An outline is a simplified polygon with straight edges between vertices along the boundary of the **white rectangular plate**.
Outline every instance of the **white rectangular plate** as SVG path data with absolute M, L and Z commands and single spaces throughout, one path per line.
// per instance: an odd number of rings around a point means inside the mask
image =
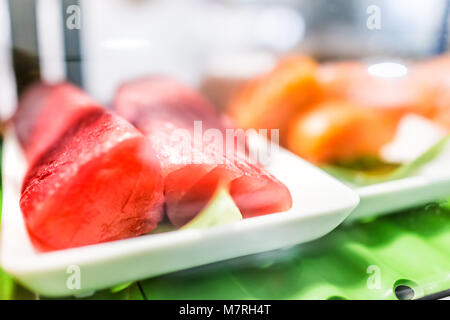
M 293 208 L 286 212 L 248 219 L 231 224 L 200 230 L 184 230 L 144 236 L 106 243 L 46 253 L 36 252 L 30 242 L 19 205 L 21 183 L 26 167 L 21 151 L 13 132 L 9 131 L 5 138 L 3 157 L 3 206 L 0 256 L 2 267 L 29 288 L 40 294 L 51 296 L 83 295 L 118 284 L 141 279 L 227 259 L 294 245 L 315 239 L 324 235 L 339 225 L 358 204 L 359 196 L 349 188 L 291 153 L 281 149 L 271 158 L 271 165 L 267 168 L 290 189 L 293 199 Z M 73 288 L 73 276 L 80 271 L 80 289 Z
M 347 217 L 346 222 L 351 222 L 363 218 L 371 216 L 376 216 L 395 212 L 416 206 L 443 199 L 450 196 L 450 176 L 433 177 L 424 174 L 411 177 L 354 189 L 360 195 L 360 203 L 356 209 Z

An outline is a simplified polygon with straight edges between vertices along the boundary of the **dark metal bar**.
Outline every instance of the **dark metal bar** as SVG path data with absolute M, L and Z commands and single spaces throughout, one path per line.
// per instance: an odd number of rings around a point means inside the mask
M 76 27 L 69 28 L 67 24 L 68 21 L 76 12 L 70 10 L 70 6 L 78 6 L 80 9 L 80 4 L 78 0 L 62 0 L 63 19 L 64 41 L 66 69 L 66 76 L 69 81 L 81 87 L 83 86 L 82 63 L 81 53 L 80 38 L 80 29 Z
M 439 292 L 425 296 L 417 300 L 433 300 L 440 299 L 448 297 L 450 297 L 450 289 L 446 290 L 441 292 Z
M 440 54 L 444 53 L 447 49 L 448 39 L 448 27 L 449 29 L 448 21 L 450 17 L 450 0 L 447 0 L 445 4 L 445 9 L 443 15 L 440 32 L 439 33 L 437 46 L 435 52 L 435 54 Z
M 40 79 L 40 66 L 39 61 L 36 16 L 36 4 L 34 0 L 8 0 L 11 25 L 12 53 L 13 67 L 17 85 L 17 91 L 19 95 L 30 84 Z

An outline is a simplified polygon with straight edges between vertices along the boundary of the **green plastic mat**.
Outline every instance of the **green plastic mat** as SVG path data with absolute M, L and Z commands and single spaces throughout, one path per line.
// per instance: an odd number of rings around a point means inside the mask
M 418 298 L 449 289 L 450 285 L 450 207 L 447 201 L 404 212 L 351 226 L 338 228 L 328 235 L 311 243 L 269 253 L 237 259 L 226 263 L 218 264 L 143 281 L 140 283 L 147 299 L 321 299 L 397 299 L 397 295 L 401 299 Z
M 405 299 L 418 298 L 450 289 L 450 200 L 431 204 L 411 210 L 348 226 L 341 226 L 326 236 L 310 243 L 280 250 L 231 260 L 137 282 L 98 292 L 86 299 L 395 299 L 400 298 Z M 21 286 L 0 269 L 0 299 L 32 299 L 41 298 Z
M 450 289 L 450 208 L 449 201 L 427 205 L 427 206 L 351 226 L 341 227 L 324 237 L 310 243 L 285 249 L 231 260 L 141 281 L 130 285 L 101 291 L 86 299 L 399 299 L 418 298 Z M 9 293 L 0 297 L 15 299 L 33 299 L 38 297 L 21 287 L 8 278 Z

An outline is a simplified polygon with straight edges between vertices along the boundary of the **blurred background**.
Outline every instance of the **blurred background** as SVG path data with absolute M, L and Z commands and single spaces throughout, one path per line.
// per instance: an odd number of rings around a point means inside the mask
M 443 52 L 447 45 L 448 0 L 401 0 L 395 1 L 375 0 L 287 0 L 277 1 L 227 0 L 175 0 L 171 1 L 151 0 L 0 0 L 0 118 L 8 118 L 15 106 L 16 89 L 21 90 L 22 83 L 38 77 L 53 83 L 66 78 L 82 86 L 92 95 L 107 104 L 115 88 L 123 81 L 150 73 L 169 74 L 204 90 L 219 106 L 239 82 L 271 68 L 276 58 L 289 52 L 300 52 L 309 54 L 320 61 L 367 57 L 417 58 Z M 17 86 L 12 65 L 16 70 Z
M 364 59 L 403 61 L 425 58 L 447 52 L 450 0 L 271 0 L 18 0 L 0 0 L 0 124 L 10 118 L 15 109 L 17 97 L 28 84 L 40 79 L 50 83 L 67 80 L 80 86 L 93 97 L 106 105 L 110 104 L 116 88 L 125 81 L 150 74 L 170 75 L 201 90 L 220 108 L 224 107 L 237 88 L 245 81 L 272 69 L 279 58 L 294 52 L 306 54 L 321 62 L 351 59 Z M 409 291 L 402 295 L 397 293 L 397 287 L 414 287 L 408 279 L 415 279 L 421 286 L 420 297 L 446 290 L 441 296 L 448 296 L 448 246 L 450 201 L 446 200 L 357 226 L 343 226 L 323 239 L 304 246 L 269 253 L 148 280 L 139 284 L 141 293 L 146 298 L 243 298 L 285 298 L 370 299 L 387 298 L 410 299 Z M 366 268 L 373 263 L 380 265 L 385 275 L 382 292 L 367 291 Z M 129 290 L 136 290 L 135 283 Z

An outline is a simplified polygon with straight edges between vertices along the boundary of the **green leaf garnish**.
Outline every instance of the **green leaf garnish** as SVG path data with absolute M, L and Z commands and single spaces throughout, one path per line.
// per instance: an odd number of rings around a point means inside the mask
M 228 224 L 237 221 L 242 220 L 242 216 L 238 208 L 234 202 L 232 198 L 228 192 L 225 188 L 220 187 L 216 192 L 212 199 L 202 211 L 194 218 L 180 229 L 199 229 L 208 228 L 213 226 L 222 225 Z
M 379 162 L 378 167 L 373 165 L 374 162 L 362 161 L 356 161 L 354 167 L 350 164 L 325 166 L 322 169 L 337 178 L 355 186 L 361 186 L 373 184 L 391 180 L 400 179 L 414 174 L 425 165 L 435 159 L 450 143 L 450 135 L 447 135 L 414 160 L 408 163 L 401 165 Z M 366 164 L 370 162 L 370 166 Z
M 133 284 L 135 282 L 129 282 L 121 284 L 115 286 L 111 288 L 110 287 L 110 292 L 112 293 L 116 293 L 121 291 L 127 288 Z

